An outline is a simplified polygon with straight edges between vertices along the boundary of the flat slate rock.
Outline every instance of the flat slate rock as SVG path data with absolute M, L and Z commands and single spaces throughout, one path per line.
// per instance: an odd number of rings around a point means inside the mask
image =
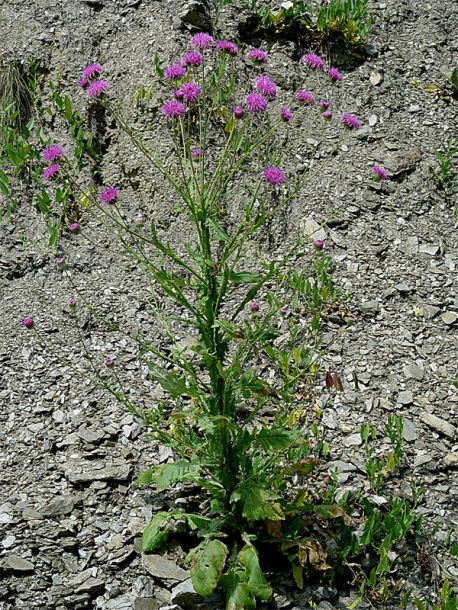
M 185 570 L 178 566 L 177 566 L 175 562 L 161 555 L 152 554 L 150 555 L 143 555 L 142 562 L 145 569 L 154 577 L 161 580 L 171 580 L 181 582 L 189 578 L 190 574 Z
M 64 472 L 67 479 L 73 484 L 90 483 L 96 481 L 103 481 L 116 480 L 123 481 L 128 479 L 131 471 L 131 465 L 123 460 L 117 460 L 112 462 L 98 461 L 87 461 L 79 459 L 74 459 L 67 462 Z
M 34 571 L 34 565 L 31 561 L 24 559 L 17 555 L 13 554 L 6 557 L 0 561 L 0 570 L 11 571 L 19 573 L 30 573 Z
M 429 427 L 453 440 L 455 436 L 456 431 L 454 426 L 448 422 L 432 414 L 426 412 L 420 413 L 420 419 Z

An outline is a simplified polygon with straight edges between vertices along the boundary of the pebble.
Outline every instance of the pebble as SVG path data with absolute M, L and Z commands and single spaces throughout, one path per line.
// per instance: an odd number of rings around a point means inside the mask
M 419 381 L 423 380 L 424 374 L 424 368 L 418 365 L 414 364 L 410 364 L 403 367 L 403 372 L 406 378 L 411 379 L 415 379 Z
M 404 418 L 403 421 L 403 436 L 404 440 L 408 442 L 412 442 L 418 439 L 416 428 L 413 422 L 409 419 Z
M 441 317 L 443 322 L 447 325 L 452 325 L 456 323 L 458 319 L 458 313 L 450 311 L 445 311 L 442 315 Z
M 369 78 L 370 82 L 373 86 L 377 86 L 383 82 L 383 75 L 378 72 L 374 71 L 370 73 L 370 77 Z
M 368 120 L 369 126 L 373 127 L 374 126 L 377 124 L 378 120 L 378 116 L 374 114 L 371 114 Z
M 380 312 L 380 304 L 375 300 L 372 300 L 368 301 L 362 302 L 360 306 L 362 310 L 367 311 L 365 312 L 376 314 Z
M 409 390 L 405 390 L 398 393 L 398 402 L 403 405 L 409 405 L 413 403 L 413 395 L 411 391 Z
M 450 453 L 444 457 L 444 463 L 448 466 L 453 466 L 458 465 L 458 452 L 454 452 Z
M 193 586 L 191 578 L 188 578 L 174 587 L 171 592 L 171 602 L 183 607 L 183 608 L 187 608 L 197 603 L 202 599 L 201 596 L 196 593 Z
M 189 572 L 178 566 L 175 561 L 173 561 L 161 555 L 156 554 L 142 555 L 142 563 L 144 567 L 152 576 L 161 580 L 170 580 L 182 582 L 189 578 Z

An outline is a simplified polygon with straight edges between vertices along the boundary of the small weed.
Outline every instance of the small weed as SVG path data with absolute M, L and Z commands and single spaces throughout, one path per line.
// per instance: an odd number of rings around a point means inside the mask
M 434 173 L 435 178 L 440 189 L 446 201 L 454 205 L 454 214 L 458 215 L 458 162 L 458 148 L 450 137 L 444 146 L 435 150 L 435 155 L 438 166 L 438 168 Z

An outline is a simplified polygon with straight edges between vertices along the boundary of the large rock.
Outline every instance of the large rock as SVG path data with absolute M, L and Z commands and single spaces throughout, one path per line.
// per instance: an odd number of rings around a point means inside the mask
M 152 554 L 150 555 L 143 555 L 142 563 L 145 569 L 154 577 L 161 580 L 171 580 L 177 582 L 181 582 L 189 578 L 190 573 L 180 567 L 173 561 L 161 555 Z
M 429 427 L 453 440 L 455 436 L 455 427 L 448 422 L 430 413 L 424 412 L 420 415 L 420 419 Z
M 75 484 L 90 483 L 96 481 L 103 481 L 116 480 L 123 481 L 128 479 L 131 471 L 131 466 L 125 460 L 115 460 L 111 462 L 99 461 L 88 461 L 75 459 L 68 461 L 65 467 L 65 476 L 71 483 Z

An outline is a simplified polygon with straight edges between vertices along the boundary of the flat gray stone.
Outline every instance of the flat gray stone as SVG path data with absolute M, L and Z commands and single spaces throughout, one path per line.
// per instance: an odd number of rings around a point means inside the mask
M 301 226 L 301 230 L 307 235 L 309 236 L 312 241 L 317 239 L 326 240 L 326 231 L 317 221 L 312 218 L 308 218 L 303 221 Z
M 403 437 L 405 441 L 410 442 L 417 440 L 417 432 L 414 424 L 411 420 L 407 419 L 403 419 Z
M 420 414 L 420 419 L 429 427 L 453 440 L 455 436 L 455 427 L 448 422 L 430 413 L 424 412 Z
M 444 463 L 448 466 L 458 466 L 458 452 L 452 452 L 444 457 Z
M 193 606 L 201 600 L 201 596 L 196 593 L 193 586 L 191 577 L 187 579 L 173 588 L 171 594 L 171 602 L 177 604 L 183 608 L 188 608 Z
M 47 505 L 40 510 L 46 516 L 53 516 L 70 514 L 73 510 L 75 506 L 79 499 L 78 497 L 70 495 L 63 495 L 52 499 Z
M 419 248 L 419 252 L 427 254 L 431 256 L 435 256 L 439 251 L 439 246 L 434 244 L 421 244 Z
M 3 569 L 7 571 L 11 571 L 19 573 L 29 573 L 34 571 L 34 565 L 31 561 L 24 559 L 18 555 L 13 554 L 9 555 L 0 561 L 0 569 Z
M 413 395 L 411 391 L 409 390 L 405 390 L 398 393 L 398 402 L 403 405 L 409 405 L 413 403 Z
M 403 372 L 406 378 L 411 379 L 415 379 L 420 381 L 423 379 L 424 375 L 424 368 L 415 364 L 408 364 L 403 367 Z
M 94 594 L 103 591 L 105 588 L 105 583 L 100 579 L 91 577 L 86 580 L 76 589 L 75 593 L 85 593 Z
M 358 432 L 359 433 L 352 434 L 348 437 L 344 438 L 343 443 L 345 447 L 354 447 L 362 445 L 362 441 L 360 433 Z
M 456 323 L 458 319 L 458 313 L 451 311 L 445 311 L 442 315 L 441 317 L 443 322 L 447 325 L 452 325 Z
M 65 476 L 70 482 L 75 484 L 88 483 L 95 481 L 122 480 L 128 480 L 131 470 L 131 465 L 122 460 L 117 461 L 110 463 L 99 461 L 69 460 L 65 466 Z
M 362 310 L 367 312 L 370 313 L 376 314 L 380 312 L 380 304 L 375 300 L 369 300 L 371 301 L 362 302 L 360 306 Z
M 169 580 L 181 582 L 189 578 L 190 573 L 180 567 L 173 561 L 166 558 L 161 555 L 152 554 L 150 555 L 143 555 L 142 562 L 145 569 L 154 577 L 161 580 Z
M 436 306 L 430 304 L 424 303 L 420 303 L 419 306 L 423 315 L 426 319 L 432 319 L 438 315 L 440 311 L 440 308 Z

